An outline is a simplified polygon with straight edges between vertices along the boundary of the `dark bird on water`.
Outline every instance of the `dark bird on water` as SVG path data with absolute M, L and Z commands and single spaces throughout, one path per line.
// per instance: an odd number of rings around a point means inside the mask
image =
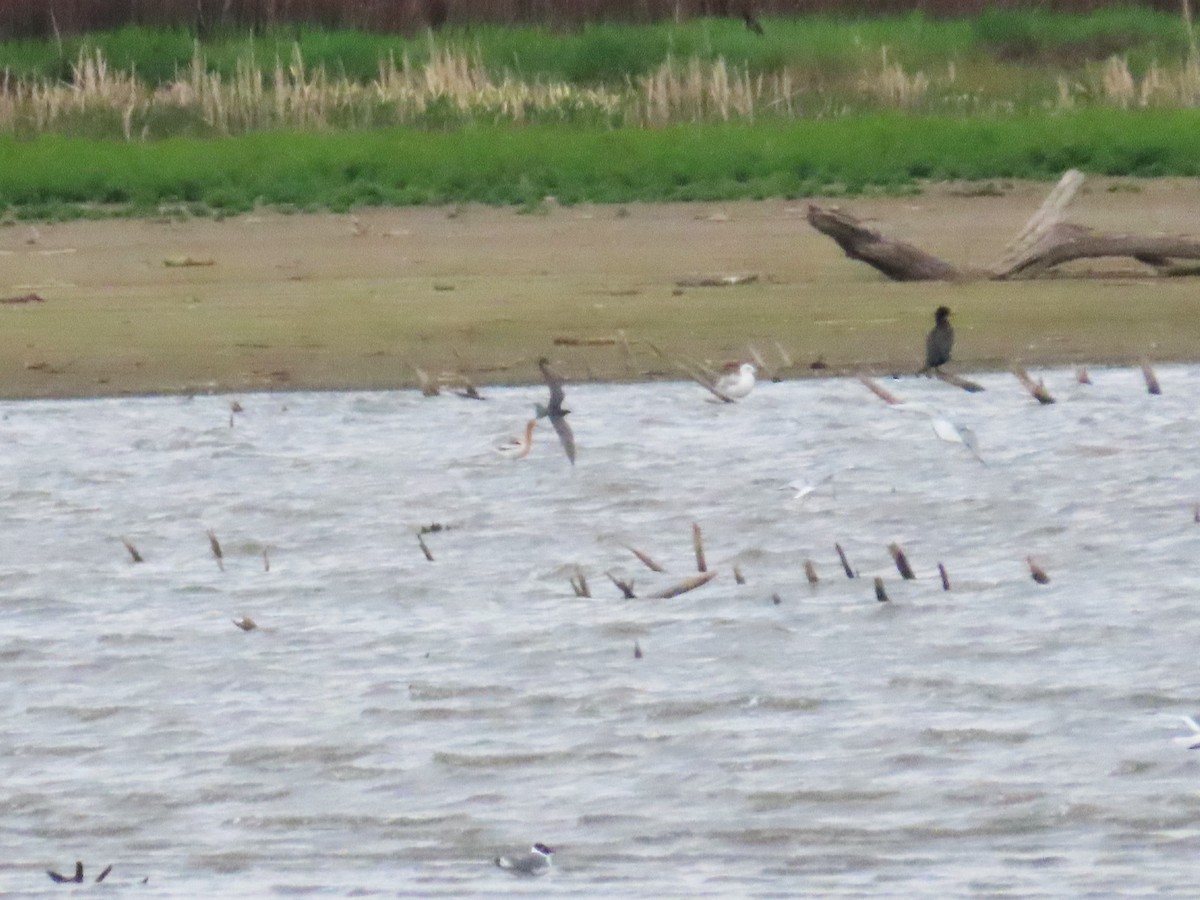
M 925 374 L 932 370 L 939 371 L 941 366 L 950 360 L 954 339 L 954 331 L 949 321 L 951 310 L 944 306 L 939 306 L 935 313 L 935 327 L 931 329 L 926 338 L 926 354 L 925 365 L 918 374 Z
M 573 433 L 565 418 L 571 411 L 562 407 L 564 396 L 561 378 L 549 369 L 549 359 L 543 357 L 538 360 L 539 368 L 550 390 L 548 405 L 535 404 L 536 418 L 549 418 L 551 424 L 559 438 L 570 462 L 574 465 L 576 452 Z

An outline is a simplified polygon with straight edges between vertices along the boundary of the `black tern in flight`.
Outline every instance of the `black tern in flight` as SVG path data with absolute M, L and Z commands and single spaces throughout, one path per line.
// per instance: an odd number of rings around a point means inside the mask
M 550 391 L 549 401 L 547 405 L 536 404 L 536 417 L 549 419 L 562 444 L 568 458 L 573 466 L 576 454 L 573 433 L 565 418 L 571 411 L 562 407 L 564 396 L 561 378 L 550 370 L 548 358 L 543 357 L 538 360 L 538 365 Z
M 541 843 L 535 843 L 528 854 L 509 856 L 500 856 L 495 859 L 495 863 L 498 867 L 516 875 L 529 876 L 543 875 L 551 869 L 551 857 L 555 850 Z

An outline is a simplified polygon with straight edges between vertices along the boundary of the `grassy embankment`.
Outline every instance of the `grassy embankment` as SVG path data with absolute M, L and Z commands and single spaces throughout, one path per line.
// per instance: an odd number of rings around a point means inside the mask
M 1116 9 L 1079 17 L 1030 12 L 988 14 L 972 21 L 933 21 L 917 16 L 858 21 L 822 17 L 771 21 L 764 39 L 725 19 L 641 27 L 597 26 L 559 35 L 535 29 L 479 28 L 420 39 L 307 31 L 256 39 L 228 36 L 197 47 L 185 32 L 126 30 L 65 41 L 0 43 L 0 66 L 8 72 L 0 101 L 0 204 L 26 219 L 152 211 L 163 204 L 193 214 L 243 211 L 261 203 L 296 209 L 453 202 L 533 205 L 550 193 L 564 202 L 742 198 L 910 190 L 921 179 L 1013 177 L 1048 178 L 1071 164 L 1102 173 L 1149 176 L 1194 173 L 1196 121 L 1190 110 L 1200 99 L 1200 70 L 1177 18 L 1143 9 Z

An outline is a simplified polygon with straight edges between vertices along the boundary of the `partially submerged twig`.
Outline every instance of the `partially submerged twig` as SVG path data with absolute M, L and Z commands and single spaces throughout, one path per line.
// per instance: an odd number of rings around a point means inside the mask
M 1141 368 L 1149 395 L 1161 395 L 1161 389 L 1158 380 L 1148 360 L 1141 363 Z
M 885 590 L 883 579 L 877 576 L 874 579 L 874 587 L 876 599 L 880 602 L 888 602 L 889 598 Z
M 813 563 L 811 559 L 805 561 L 804 569 L 807 580 L 811 586 L 815 586 L 820 582 Z
M 909 580 L 915 579 L 915 575 L 912 570 L 903 549 L 896 543 L 888 544 L 888 549 L 900 574 L 904 580 Z
M 651 599 L 669 599 L 697 588 L 706 584 L 718 575 L 717 571 L 713 571 L 688 578 L 669 588 L 651 595 Z
M 700 526 L 694 522 L 692 527 L 693 537 L 693 545 L 697 567 L 699 572 L 704 573 L 707 569 Z
M 656 572 L 665 572 L 665 569 L 653 559 L 646 554 L 633 547 L 628 545 L 623 546 L 632 553 L 648 568 Z
M 1029 567 L 1032 579 L 1039 584 L 1045 584 L 1049 583 L 1050 579 L 1048 575 L 1031 557 L 1027 557 L 1027 563 Z
M 425 542 L 422 534 L 419 530 L 416 535 L 420 549 L 421 549 L 427 561 L 434 562 L 434 558 L 429 548 Z
M 211 550 L 218 563 L 220 570 L 224 572 L 223 555 L 223 551 L 215 533 L 211 528 L 207 532 Z
M 1082 366 L 1076 368 L 1076 379 L 1079 384 L 1087 385 L 1091 385 L 1092 383 L 1090 376 L 1086 368 Z
M 867 375 L 862 373 L 858 373 L 857 377 L 869 390 L 886 403 L 890 405 L 899 405 L 903 402 L 895 395 L 878 384 L 874 379 Z
M 733 572 L 736 584 L 740 585 L 744 585 L 746 581 L 739 566 L 735 564 L 733 567 Z
M 940 576 L 942 585 L 944 591 L 950 591 L 951 589 L 950 583 L 947 572 L 944 566 L 940 561 L 937 565 Z
M 605 573 L 610 579 L 621 591 L 625 599 L 636 599 L 634 591 L 632 579 L 626 581 L 618 578 L 609 571 Z
M 576 597 L 589 598 L 592 596 L 585 576 L 581 568 L 577 565 L 575 568 L 575 575 L 570 578 L 570 582 Z
M 135 546 L 128 540 L 124 538 L 121 538 L 123 545 L 128 552 L 131 558 L 133 563 L 140 563 L 144 562 L 144 559 Z
M 969 393 L 981 392 L 985 390 L 984 386 L 957 375 L 939 370 L 934 370 L 933 373 L 935 377 L 944 382 L 960 388 Z
M 1023 367 L 1014 365 L 1012 369 L 1014 374 L 1029 393 L 1043 405 L 1053 404 L 1055 400 L 1050 394 L 1042 381 L 1035 382 Z
M 847 558 L 839 543 L 835 543 L 835 548 L 847 578 L 852 579 L 856 577 L 848 562 Z

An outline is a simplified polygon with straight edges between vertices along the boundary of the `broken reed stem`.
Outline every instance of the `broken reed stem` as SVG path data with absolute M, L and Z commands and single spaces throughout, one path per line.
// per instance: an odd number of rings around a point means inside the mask
M 581 568 L 577 565 L 575 568 L 575 575 L 571 577 L 570 581 L 576 597 L 589 598 L 592 596 L 585 576 Z
M 940 576 L 942 585 L 944 591 L 950 591 L 951 587 L 947 572 L 944 566 L 940 561 L 937 565 Z
M 219 569 L 224 572 L 223 556 L 223 552 L 214 530 L 210 529 L 207 532 L 211 550 L 218 563 Z
M 422 535 L 419 531 L 416 536 L 420 547 L 427 561 L 434 562 L 434 558 L 430 550 L 424 540 Z
M 627 581 L 619 579 L 610 572 L 606 572 L 607 577 L 621 590 L 625 599 L 636 599 L 632 580 Z
M 900 405 L 902 402 L 897 396 L 888 391 L 866 374 L 859 373 L 857 377 L 869 390 L 886 403 L 890 405 Z
M 1161 395 L 1161 389 L 1158 380 L 1148 360 L 1141 363 L 1141 368 L 1149 395 Z
M 1031 557 L 1027 557 L 1027 561 L 1030 571 L 1032 579 L 1039 584 L 1046 584 L 1050 582 L 1049 576 Z
M 820 582 L 812 560 L 806 560 L 804 567 L 806 577 L 808 582 L 811 586 L 815 586 Z
M 693 523 L 692 529 L 693 533 L 693 543 L 697 567 L 699 572 L 703 573 L 707 572 L 707 568 L 705 558 L 701 530 L 698 523 Z
M 1024 368 L 1019 366 L 1013 366 L 1012 370 L 1014 374 L 1029 393 L 1043 405 L 1053 404 L 1055 400 L 1050 394 L 1041 381 L 1035 382 Z
M 1077 383 L 1084 385 L 1091 385 L 1092 383 L 1090 376 L 1086 368 L 1081 366 L 1076 368 L 1076 377 Z
M 902 548 L 896 543 L 888 544 L 888 549 L 901 576 L 906 580 L 912 580 L 916 577 L 908 562 L 907 558 Z
M 715 578 L 718 573 L 714 571 L 691 577 L 669 588 L 651 595 L 651 599 L 669 599 L 702 586 Z
M 735 565 L 733 567 L 733 572 L 736 584 L 740 585 L 744 585 L 746 581 L 739 566 Z
M 874 579 L 874 588 L 877 601 L 882 602 L 888 602 L 889 598 L 885 589 L 883 579 L 877 576 Z
M 133 563 L 140 563 L 144 562 L 144 559 L 136 548 L 131 542 L 124 538 L 121 538 L 122 542 L 125 548 L 128 552 L 131 558 Z
M 856 577 L 855 573 L 851 568 L 844 552 L 839 543 L 835 543 L 835 547 L 842 566 L 847 578 L 852 579 Z
M 655 572 L 665 572 L 665 569 L 658 563 L 646 554 L 636 549 L 631 546 L 625 545 L 625 548 L 635 555 L 645 566 Z

